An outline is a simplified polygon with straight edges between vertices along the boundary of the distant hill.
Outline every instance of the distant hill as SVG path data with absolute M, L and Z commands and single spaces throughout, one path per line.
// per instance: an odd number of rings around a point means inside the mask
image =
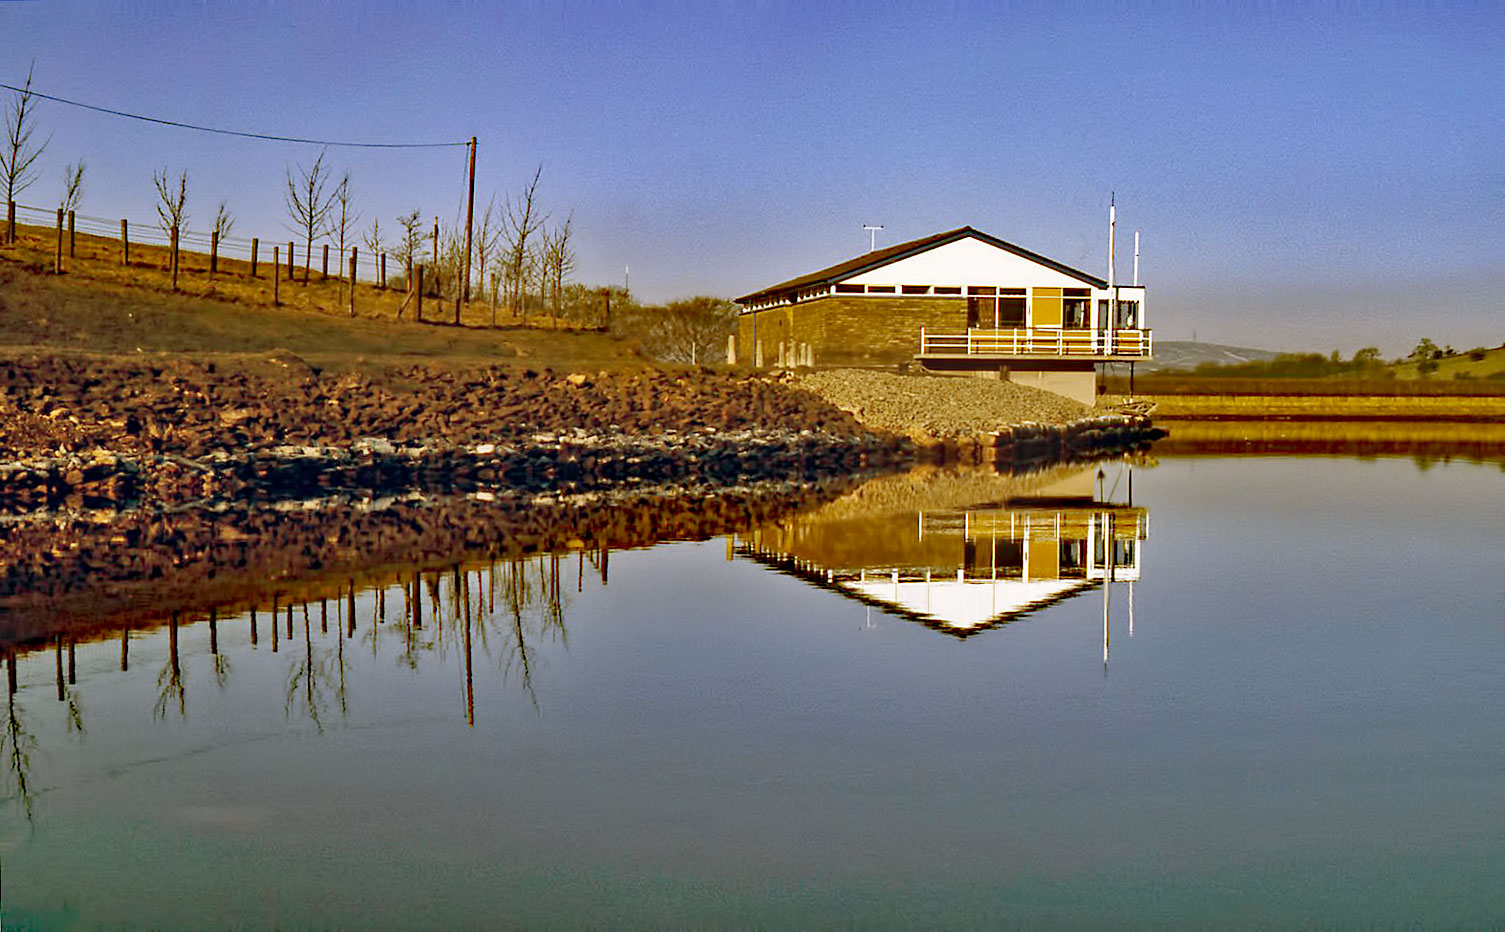
M 1174 369 L 1181 370 L 1191 370 L 1201 364 L 1210 363 L 1223 365 L 1272 360 L 1278 356 L 1279 352 L 1273 351 L 1200 342 L 1186 341 L 1156 340 L 1153 346 L 1154 359 L 1136 366 L 1141 373 Z

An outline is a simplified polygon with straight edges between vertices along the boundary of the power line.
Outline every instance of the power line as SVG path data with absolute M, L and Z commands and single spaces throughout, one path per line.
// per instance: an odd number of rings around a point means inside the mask
M 435 148 L 469 146 L 469 140 L 450 142 L 416 143 L 380 143 L 321 140 L 237 131 L 151 117 L 107 108 L 0 83 L 0 87 L 18 93 L 26 93 L 39 98 L 102 113 L 151 123 L 216 134 L 263 140 L 336 147 L 405 149 L 412 148 Z

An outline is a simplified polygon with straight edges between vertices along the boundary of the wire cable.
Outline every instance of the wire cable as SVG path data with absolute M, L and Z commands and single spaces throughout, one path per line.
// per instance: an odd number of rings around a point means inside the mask
M 470 145 L 469 141 L 418 143 L 386 143 L 321 140 L 230 130 L 152 117 L 116 110 L 0 83 L 0 88 L 64 104 L 111 115 L 162 125 L 209 133 L 270 141 L 337 147 L 401 149 L 458 147 Z

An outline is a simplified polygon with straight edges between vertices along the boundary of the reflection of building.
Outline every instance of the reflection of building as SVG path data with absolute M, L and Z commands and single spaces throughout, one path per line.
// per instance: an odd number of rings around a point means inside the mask
M 1092 466 L 1041 487 L 991 503 L 854 514 L 849 510 L 826 508 L 776 526 L 763 528 L 742 539 L 739 552 L 764 564 L 958 637 L 968 637 L 1109 582 L 1134 582 L 1141 577 L 1141 543 L 1148 535 L 1148 517 L 1144 509 L 1111 500 L 1097 488 L 1112 479 Z M 1120 477 L 1131 483 L 1130 467 L 1123 467 Z

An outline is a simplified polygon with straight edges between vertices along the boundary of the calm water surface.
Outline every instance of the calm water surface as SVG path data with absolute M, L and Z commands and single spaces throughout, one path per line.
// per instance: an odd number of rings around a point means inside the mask
M 6 721 L 11 784 L 0 849 L 5 927 L 819 927 L 1497 926 L 1505 922 L 1505 560 L 1500 549 L 1504 477 L 1498 465 L 1286 457 L 1189 458 L 1056 474 L 998 499 L 948 479 L 894 481 L 750 534 L 611 554 L 572 553 L 421 576 L 419 617 L 410 584 L 357 592 L 352 631 L 345 598 L 294 605 L 260 612 L 254 646 L 246 612 L 210 625 L 202 619 L 131 633 L 123 672 L 120 638 L 77 643 L 71 663 L 52 647 L 19 655 Z

